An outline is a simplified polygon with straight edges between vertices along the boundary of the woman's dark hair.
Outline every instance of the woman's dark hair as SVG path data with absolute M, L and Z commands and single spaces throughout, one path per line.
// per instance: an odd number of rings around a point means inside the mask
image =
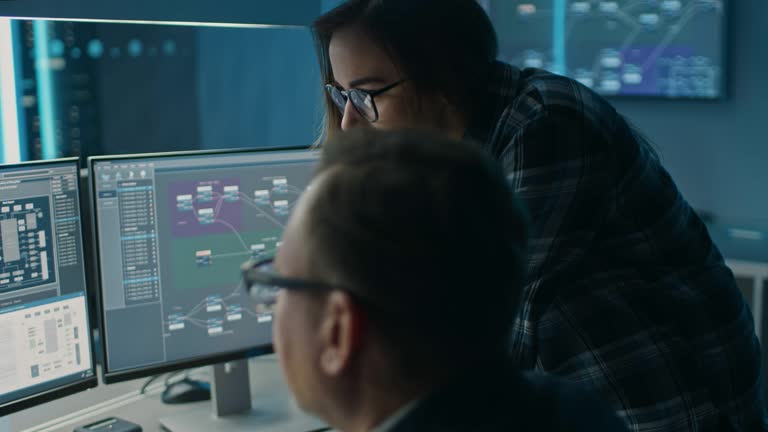
M 313 262 L 313 277 L 347 288 L 371 307 L 369 320 L 384 342 L 388 342 L 402 373 L 425 374 L 424 368 L 435 368 L 435 357 L 449 367 L 455 364 L 506 358 L 512 325 L 521 299 L 525 278 L 528 220 L 498 164 L 475 143 L 459 141 L 424 131 L 381 131 L 365 128 L 338 134 L 324 145 L 318 173 L 321 178 L 316 196 L 308 208 L 306 249 Z
M 386 52 L 420 95 L 438 95 L 444 97 L 461 114 L 468 118 L 486 89 L 488 75 L 497 56 L 498 44 L 494 28 L 483 8 L 474 0 L 349 0 L 318 18 L 312 26 L 324 85 L 335 83 L 329 57 L 329 44 L 334 33 L 340 29 L 355 26 Z M 341 115 L 326 93 L 323 128 L 317 144 L 330 137 L 340 128 Z

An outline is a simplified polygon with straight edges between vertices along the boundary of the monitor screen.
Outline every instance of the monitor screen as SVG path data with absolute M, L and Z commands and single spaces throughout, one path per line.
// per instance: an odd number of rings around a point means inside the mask
M 252 304 L 242 284 L 240 266 L 244 261 L 274 255 L 291 210 L 313 175 L 317 151 L 302 149 L 153 155 L 119 158 L 91 158 L 91 169 L 94 189 L 98 256 L 102 299 L 102 315 L 105 349 L 105 379 L 110 382 L 167 370 L 221 361 L 224 356 L 241 356 L 251 349 L 271 346 L 271 310 Z
M 669 98 L 716 98 L 721 96 L 723 85 L 725 22 L 725 0 L 587 0 L 583 1 L 549 0 L 479 0 L 489 13 L 499 37 L 500 58 L 519 67 L 542 68 L 571 77 L 604 95 L 664 97 Z
M 61 160 L 50 162 L 0 166 L 0 416 L 46 400 L 96 385 L 88 316 L 78 181 L 79 168 L 76 160 Z

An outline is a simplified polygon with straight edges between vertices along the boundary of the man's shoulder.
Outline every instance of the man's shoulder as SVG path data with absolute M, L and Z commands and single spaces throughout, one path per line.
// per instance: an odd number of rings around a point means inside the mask
M 393 432 L 431 431 L 452 432 L 466 431 L 481 432 L 491 432 L 512 430 L 527 431 L 625 431 L 624 425 L 602 402 L 577 386 L 552 377 L 514 371 L 505 371 L 494 376 L 465 381 L 460 384 L 446 387 L 427 398 L 399 424 L 394 428 Z

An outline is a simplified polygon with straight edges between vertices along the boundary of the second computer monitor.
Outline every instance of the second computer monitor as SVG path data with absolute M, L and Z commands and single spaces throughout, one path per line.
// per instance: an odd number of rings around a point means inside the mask
M 234 152 L 194 153 L 91 158 L 90 165 L 94 186 L 96 239 L 100 272 L 102 324 L 105 353 L 105 381 L 112 382 L 178 368 L 214 363 L 247 355 L 248 350 L 271 347 L 271 310 L 251 303 L 242 284 L 239 268 L 245 260 L 274 256 L 290 213 L 299 196 L 310 181 L 317 158 L 317 151 L 302 149 Z
M 0 417 L 96 385 L 95 367 L 93 361 L 88 313 L 78 182 L 78 164 L 76 159 L 59 160 L 0 166 Z

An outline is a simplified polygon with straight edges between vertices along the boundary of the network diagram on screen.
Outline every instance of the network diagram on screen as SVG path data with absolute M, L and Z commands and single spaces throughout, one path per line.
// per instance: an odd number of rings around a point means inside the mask
M 501 59 L 521 67 L 542 68 L 571 77 L 602 94 L 694 98 L 715 98 L 721 96 L 724 58 L 724 0 L 623 0 L 619 1 L 527 0 L 479 0 L 489 13 L 499 37 Z
M 241 181 L 242 177 L 172 182 L 168 185 L 169 209 L 172 242 L 170 246 L 173 258 L 169 269 L 175 277 L 175 285 L 187 290 L 220 284 L 221 270 L 228 272 L 233 292 L 224 296 L 217 294 L 208 295 L 187 311 L 183 305 L 169 307 L 166 318 L 166 325 L 171 332 L 185 329 L 187 324 L 205 329 L 210 337 L 225 332 L 225 324 L 241 320 L 244 314 L 252 316 L 260 322 L 271 321 L 271 311 L 264 305 L 244 306 L 238 296 L 242 290 L 237 279 L 239 275 L 236 270 L 242 262 L 250 258 L 258 260 L 275 254 L 280 242 L 280 237 L 290 211 L 303 189 L 306 179 L 302 178 L 298 186 L 289 183 L 289 175 L 294 182 L 297 176 L 283 169 L 265 169 L 262 177 Z M 209 313 L 209 318 L 198 318 L 204 312 Z M 246 229 L 246 223 L 250 220 L 251 226 Z M 241 192 L 241 186 L 248 189 Z
M 251 303 L 243 286 L 239 269 L 244 261 L 274 256 L 280 244 L 280 238 L 293 206 L 310 180 L 313 164 L 311 159 L 258 164 L 248 163 L 246 156 L 241 156 L 238 163 L 215 165 L 205 159 L 162 159 L 100 165 L 95 165 L 98 197 L 98 222 L 103 289 L 105 301 L 107 351 L 111 370 L 128 369 L 219 353 L 230 352 L 271 343 L 272 306 Z M 120 342 L 127 332 L 134 333 L 139 325 L 144 331 L 146 344 L 139 350 Z

